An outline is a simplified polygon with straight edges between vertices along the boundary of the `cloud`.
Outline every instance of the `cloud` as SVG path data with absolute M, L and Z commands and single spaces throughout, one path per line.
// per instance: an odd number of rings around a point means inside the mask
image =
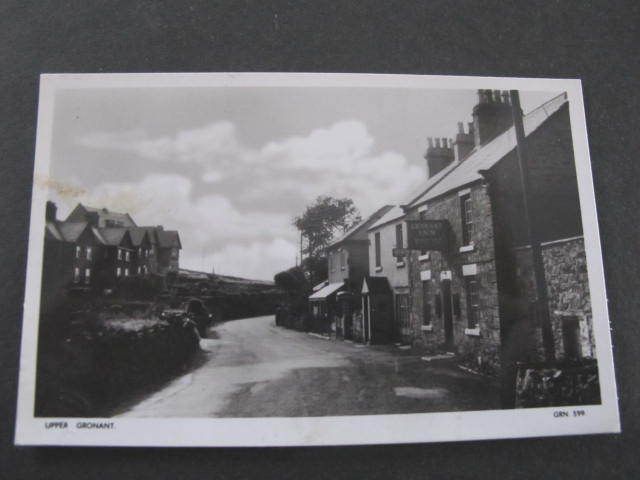
M 271 279 L 274 273 L 272 268 L 281 269 L 290 266 L 295 260 L 295 253 L 290 255 L 286 238 L 290 236 L 292 246 L 295 235 L 291 227 L 291 217 L 287 212 L 271 213 L 258 211 L 240 212 L 227 197 L 217 194 L 204 195 L 197 197 L 193 195 L 193 184 L 191 180 L 178 174 L 152 174 L 137 182 L 116 183 L 106 182 L 77 197 L 63 197 L 52 191 L 49 196 L 60 205 L 61 219 L 78 201 L 87 205 L 105 207 L 111 210 L 130 213 L 138 225 L 163 225 L 165 229 L 179 230 L 183 247 L 183 257 L 188 263 L 183 263 L 187 268 L 210 269 L 211 260 L 217 263 L 221 260 L 220 252 L 233 247 L 234 261 L 223 263 L 232 269 L 220 273 L 236 274 L 239 270 L 250 271 L 262 278 Z M 261 265 L 255 260 L 249 269 L 248 259 L 239 253 L 248 248 L 257 253 L 257 245 L 268 244 L 269 260 L 280 259 L 285 263 L 277 266 L 267 261 Z M 287 255 L 277 254 L 285 251 Z M 280 239 L 275 244 L 273 239 Z
M 118 150 L 135 154 L 143 158 L 158 161 L 208 163 L 213 159 L 228 158 L 234 158 L 243 153 L 236 137 L 236 128 L 231 122 L 222 121 L 194 129 L 179 131 L 175 135 L 150 138 L 148 134 L 142 130 L 124 133 L 111 133 L 103 132 L 88 134 L 79 139 L 77 143 L 89 148 Z
M 293 218 L 319 195 L 351 198 L 365 216 L 386 204 L 398 204 L 424 179 L 425 172 L 396 151 L 376 151 L 374 139 L 363 122 L 356 120 L 346 120 L 299 135 L 274 140 L 254 149 L 239 142 L 236 128 L 231 122 L 220 122 L 166 136 L 152 137 L 140 131 L 125 134 L 101 133 L 83 137 L 80 143 L 92 149 L 115 149 L 164 164 L 163 170 L 172 170 L 176 173 L 149 175 L 136 182 L 124 183 L 104 182 L 85 197 L 88 204 L 130 212 L 139 224 L 161 224 L 180 231 L 184 250 L 182 256 L 184 266 L 209 270 L 212 263 L 219 273 L 253 276 L 270 279 L 276 272 L 291 266 L 295 259 L 296 233 L 291 224 Z M 185 169 L 186 162 L 196 165 L 195 169 Z
M 205 172 L 202 176 L 202 180 L 206 183 L 217 183 L 221 181 L 224 177 L 224 175 L 220 172 L 216 170 L 210 170 Z
M 294 242 L 279 237 L 267 241 L 250 243 L 244 245 L 230 244 L 212 253 L 185 252 L 181 257 L 181 263 L 186 269 L 190 267 L 207 271 L 214 269 L 216 273 L 237 275 L 242 277 L 263 280 L 273 280 L 274 274 L 293 265 L 296 259 L 297 247 Z

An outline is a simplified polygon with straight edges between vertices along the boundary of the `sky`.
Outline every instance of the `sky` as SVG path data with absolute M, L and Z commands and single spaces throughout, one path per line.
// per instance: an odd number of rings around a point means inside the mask
M 299 87 L 169 87 L 161 88 L 92 88 L 57 91 L 55 98 L 49 196 L 58 206 L 58 216 L 63 220 L 77 203 L 129 213 L 138 225 L 159 225 L 179 231 L 182 243 L 180 265 L 184 268 L 272 281 L 274 274 L 296 264 L 299 237 L 291 221 L 320 195 L 351 198 L 364 217 L 385 204 L 402 204 L 426 179 L 426 162 L 423 157 L 429 137 L 455 137 L 458 121 L 471 122 L 471 110 L 477 102 L 476 90 L 440 90 L 385 88 Z M 520 92 L 525 113 L 557 94 L 548 92 Z

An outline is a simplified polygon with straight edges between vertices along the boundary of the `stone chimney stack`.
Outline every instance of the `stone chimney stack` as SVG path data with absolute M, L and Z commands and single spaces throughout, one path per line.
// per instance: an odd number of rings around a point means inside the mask
M 473 108 L 474 141 L 475 146 L 481 146 L 487 143 L 506 130 L 514 124 L 512 123 L 510 99 L 508 91 L 492 90 L 478 90 L 478 104 Z
M 55 203 L 51 201 L 47 201 L 46 204 L 45 216 L 45 220 L 48 222 L 55 222 L 57 219 L 57 207 Z
M 432 177 L 445 168 L 454 161 L 453 143 L 451 139 L 443 138 L 434 138 L 428 137 L 428 147 L 424 157 L 427 162 L 427 174 L 428 178 Z
M 473 123 L 469 123 L 469 132 L 465 133 L 463 122 L 458 122 L 458 132 L 453 144 L 454 156 L 456 162 L 460 162 L 466 158 L 474 147 L 475 144 L 473 130 Z

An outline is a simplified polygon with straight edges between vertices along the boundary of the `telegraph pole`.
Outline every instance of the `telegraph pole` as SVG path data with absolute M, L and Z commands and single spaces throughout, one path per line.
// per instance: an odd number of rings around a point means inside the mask
M 518 90 L 510 90 L 512 110 L 512 115 L 516 137 L 516 147 L 522 193 L 525 226 L 528 240 L 531 246 L 534 278 L 536 290 L 536 316 L 540 322 L 542 330 L 543 344 L 546 360 L 551 361 L 555 359 L 555 350 L 548 303 L 548 295 L 543 261 L 540 240 L 537 230 L 537 224 L 532 221 L 530 206 L 530 193 L 531 187 L 529 173 L 527 151 L 523 121 L 523 117 Z

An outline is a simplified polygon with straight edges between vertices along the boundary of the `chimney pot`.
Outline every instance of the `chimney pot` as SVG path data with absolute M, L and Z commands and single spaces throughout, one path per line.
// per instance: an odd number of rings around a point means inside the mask
M 442 148 L 447 148 L 448 146 L 448 139 L 444 137 L 442 139 Z
M 436 138 L 435 141 L 435 146 L 436 148 L 440 148 L 440 138 Z
M 509 92 L 505 90 L 505 91 L 502 92 L 502 100 L 504 104 L 510 105 L 510 99 Z
M 433 148 L 433 138 L 431 137 L 429 137 L 427 138 L 428 142 L 428 146 L 429 148 Z
M 493 91 L 494 99 L 495 103 L 501 103 L 501 91 L 499 90 L 495 90 Z
M 459 122 L 457 123 L 458 127 L 458 133 L 460 134 L 464 134 L 464 126 L 463 122 Z

